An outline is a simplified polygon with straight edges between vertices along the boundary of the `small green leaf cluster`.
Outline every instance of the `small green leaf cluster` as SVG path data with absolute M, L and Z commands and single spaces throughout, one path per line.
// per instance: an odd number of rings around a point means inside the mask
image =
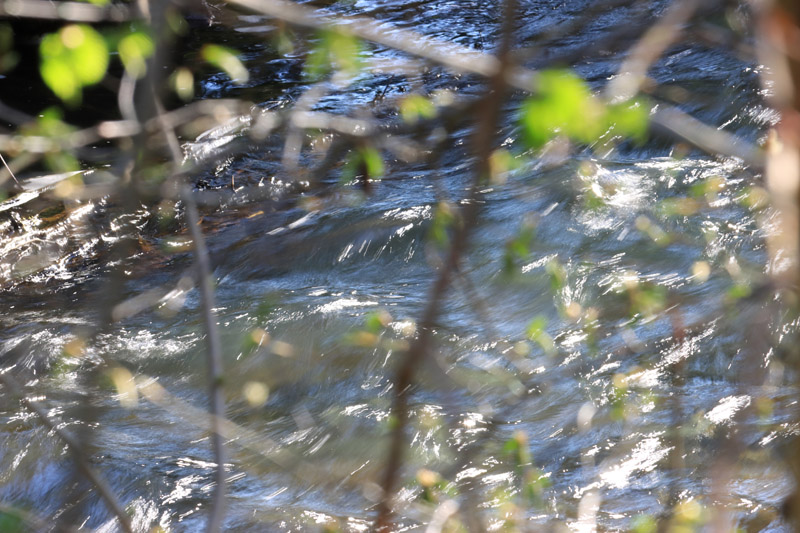
M 340 180 L 344 183 L 348 183 L 359 177 L 365 181 L 372 180 L 379 180 L 383 177 L 385 170 L 383 159 L 379 151 L 374 147 L 370 145 L 362 145 L 353 150 L 345 163 Z
M 593 144 L 609 133 L 640 141 L 644 139 L 647 130 L 648 116 L 648 109 L 642 102 L 636 101 L 617 104 L 607 104 L 594 96 L 586 83 L 570 71 L 562 70 L 550 70 L 539 73 L 536 93 L 523 104 L 521 120 L 525 138 L 531 147 L 540 148 L 557 135 L 562 135 L 573 141 L 585 144 Z
M 506 243 L 504 258 L 504 269 L 509 274 L 515 267 L 517 261 L 527 259 L 530 253 L 531 245 L 535 237 L 535 224 L 526 221 L 522 226 L 516 235 Z
M 238 84 L 245 84 L 249 79 L 249 74 L 246 68 L 240 60 L 236 51 L 230 48 L 224 46 L 213 44 L 207 44 L 202 47 L 200 54 L 203 60 L 225 72 L 231 80 Z
M 71 107 L 81 104 L 83 87 L 97 84 L 105 76 L 109 61 L 109 50 L 105 39 L 93 28 L 84 24 L 70 24 L 51 34 L 45 35 L 40 44 L 40 72 L 43 79 L 50 89 L 61 99 Z
M 63 115 L 60 109 L 52 107 L 43 111 L 36 121 L 22 126 L 19 131 L 24 135 L 48 137 L 52 140 L 51 148 L 44 154 L 45 164 L 55 172 L 68 172 L 80 169 L 80 164 L 70 151 L 63 149 L 61 141 L 75 131 L 74 127 L 63 121 Z
M 83 97 L 83 89 L 101 82 L 105 77 L 109 67 L 112 51 L 116 50 L 127 75 L 137 80 L 147 75 L 147 61 L 155 52 L 156 44 L 148 28 L 137 23 L 124 30 L 110 31 L 102 34 L 87 24 L 68 24 L 55 33 L 45 35 L 40 45 L 40 73 L 46 85 L 69 107 L 75 107 L 81 104 Z M 236 83 L 243 84 L 249 80 L 249 72 L 242 62 L 237 51 L 221 45 L 205 44 L 200 51 L 200 56 L 203 61 L 223 71 Z M 172 85 L 178 95 L 185 101 L 193 96 L 193 77 L 187 68 L 181 66 L 172 76 Z M 11 35 L 0 26 L 0 72 L 13 57 L 3 55 Z M 167 17 L 170 28 L 176 35 L 185 32 L 183 19 L 176 20 L 176 14 L 170 12 Z M 106 0 L 97 0 L 97 4 L 103 4 Z
M 526 329 L 526 336 L 531 340 L 535 342 L 549 355 L 554 354 L 556 349 L 554 341 L 552 337 L 546 330 L 547 324 L 547 320 L 544 316 L 540 315 L 531 320 Z
M 448 245 L 450 239 L 449 235 L 451 229 L 457 220 L 457 215 L 452 206 L 446 202 L 439 202 L 435 208 L 432 221 L 428 231 L 428 239 L 436 246 L 443 249 Z
M 533 458 L 530 452 L 530 447 L 527 435 L 521 431 L 516 431 L 512 437 L 506 441 L 503 447 L 503 452 L 512 462 L 516 473 L 521 483 L 521 494 L 526 501 L 526 505 L 535 505 L 540 503 L 543 491 L 550 486 L 550 480 L 543 472 L 534 466 Z
M 305 64 L 305 76 L 312 81 L 318 81 L 334 72 L 342 72 L 351 76 L 355 75 L 361 70 L 363 63 L 361 58 L 362 46 L 360 41 L 353 36 L 340 30 L 329 29 L 319 33 L 317 44 L 310 53 Z

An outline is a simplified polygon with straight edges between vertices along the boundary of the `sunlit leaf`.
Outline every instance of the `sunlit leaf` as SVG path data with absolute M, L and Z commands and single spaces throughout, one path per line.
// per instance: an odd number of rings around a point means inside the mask
M 529 339 L 539 344 L 540 346 L 546 353 L 551 354 L 555 351 L 555 345 L 553 339 L 546 330 L 547 322 L 546 318 L 542 316 L 537 316 L 529 323 L 526 329 L 526 334 Z
M 651 515 L 639 515 L 632 520 L 631 527 L 631 531 L 635 533 L 655 533 L 658 529 L 657 521 Z
M 562 264 L 555 258 L 548 262 L 545 268 L 550 277 L 551 289 L 554 293 L 562 289 L 566 282 L 566 271 Z
M 506 441 L 503 447 L 503 452 L 510 456 L 515 463 L 515 467 L 519 469 L 525 466 L 529 466 L 532 462 L 532 458 L 527 435 L 521 431 L 516 431 L 512 437 Z
M 260 407 L 267 403 L 270 391 L 269 387 L 264 383 L 256 381 L 247 381 L 242 388 L 242 395 L 251 407 Z
M 643 232 L 659 246 L 667 246 L 673 241 L 669 234 L 656 224 L 649 218 L 643 215 L 641 215 L 635 219 L 635 225 L 638 230 Z
M 752 289 L 749 285 L 742 283 L 738 283 L 729 288 L 726 294 L 728 299 L 734 301 L 749 297 L 752 293 Z
M 176 69 L 170 79 L 172 87 L 176 94 L 184 101 L 190 101 L 194 96 L 194 77 L 192 73 L 188 68 L 182 67 Z
M 81 87 L 73 72 L 67 63 L 62 61 L 50 60 L 52 61 L 43 61 L 40 66 L 40 72 L 44 81 L 56 95 L 62 100 L 72 105 L 77 105 L 80 101 Z
M 380 153 L 376 148 L 367 145 L 359 147 L 351 153 L 346 162 L 342 172 L 341 179 L 342 183 L 348 183 L 357 178 L 360 178 L 366 189 L 370 180 L 380 180 L 385 172 L 383 160 Z
M 508 272 L 513 269 L 517 260 L 523 260 L 527 258 L 530 253 L 530 247 L 535 235 L 535 226 L 530 223 L 525 223 L 520 229 L 516 236 L 506 243 L 506 249 L 504 257 L 505 267 Z
M 408 123 L 415 123 L 421 119 L 432 118 L 436 115 L 436 111 L 435 107 L 431 101 L 423 96 L 418 94 L 413 94 L 403 98 L 400 102 L 400 114 L 404 121 Z
M 55 172 L 68 172 L 80 169 L 80 164 L 71 152 L 61 149 L 60 143 L 61 139 L 72 133 L 76 129 L 62 120 L 62 112 L 57 108 L 48 108 L 42 112 L 36 122 L 25 125 L 19 131 L 25 135 L 31 135 L 49 137 L 53 140 L 53 148 L 44 154 L 44 159 L 48 167 Z
M 108 370 L 107 374 L 118 394 L 118 399 L 121 405 L 126 408 L 133 408 L 137 406 L 138 402 L 138 391 L 135 382 L 134 377 L 130 371 L 124 367 L 120 366 L 116 366 Z
M 385 169 L 383 161 L 379 151 L 373 147 L 368 146 L 360 149 L 359 151 L 364 163 L 368 177 L 374 180 L 380 179 L 384 174 Z
M 388 326 L 391 322 L 392 318 L 386 310 L 380 310 L 374 312 L 368 313 L 365 318 L 365 330 L 372 333 L 378 333 Z
M 283 26 L 277 31 L 273 41 L 274 45 L 280 55 L 287 55 L 295 51 L 294 37 L 293 33 L 289 29 Z
M 633 103 L 629 102 L 622 104 L 612 105 L 607 107 L 608 113 L 607 120 L 612 130 L 616 133 L 639 142 L 643 142 L 646 138 L 648 129 L 649 117 L 649 109 L 645 102 L 641 101 L 634 101 Z
M 79 24 L 72 24 L 62 28 L 58 33 L 45 35 L 40 45 L 40 71 L 43 79 L 50 89 L 65 102 L 71 105 L 80 104 L 82 87 L 97 83 L 104 78 L 108 66 L 109 54 L 107 44 L 101 35 L 90 26 Z
M 200 54 L 203 59 L 210 64 L 224 71 L 229 77 L 233 81 L 238 84 L 245 84 L 249 79 L 249 73 L 239 58 L 235 50 L 223 46 L 212 44 L 207 44 L 202 47 Z
M 706 200 L 710 202 L 716 200 L 719 192 L 723 190 L 726 184 L 724 178 L 718 176 L 714 176 L 707 179 L 702 180 L 694 184 L 690 188 L 690 194 L 696 198 L 700 198 L 705 197 Z
M 541 72 L 538 81 L 537 94 L 524 104 L 522 110 L 522 119 L 525 135 L 532 147 L 540 147 L 557 134 L 562 134 L 579 141 L 589 143 L 598 139 L 605 129 L 604 119 L 605 109 L 592 95 L 587 85 L 580 78 L 567 71 L 553 70 Z
M 146 71 L 146 60 L 154 53 L 154 44 L 150 36 L 142 32 L 134 32 L 122 38 L 118 45 L 119 56 L 125 68 L 129 75 L 135 78 L 139 78 L 145 75 Z
M 661 202 L 661 210 L 665 216 L 691 216 L 700 210 L 701 204 L 694 198 L 667 198 Z
M 770 196 L 768 191 L 761 187 L 756 186 L 748 188 L 740 201 L 741 204 L 754 211 L 759 211 L 767 207 L 770 202 Z
M 666 306 L 667 300 L 667 290 L 665 287 L 651 283 L 641 283 L 630 289 L 631 308 L 630 309 L 632 315 L 652 316 L 663 310 Z
M 307 77 L 313 80 L 317 80 L 322 78 L 333 71 L 340 71 L 352 76 L 358 73 L 362 67 L 361 54 L 362 50 L 360 41 L 350 34 L 334 30 L 328 30 L 321 33 L 317 43 L 308 57 L 305 64 L 304 72 Z
M 501 148 L 494 151 L 489 158 L 490 180 L 492 183 L 501 184 L 506 182 L 509 172 L 513 170 L 521 167 L 521 163 L 512 153 L 505 149 Z
M 446 247 L 449 242 L 449 231 L 455 222 L 456 218 L 452 206 L 445 202 L 439 202 L 435 208 L 432 221 L 428 235 L 429 239 L 435 244 L 441 248 Z
M 528 99 L 522 106 L 522 122 L 525 138 L 532 147 L 539 148 L 557 135 L 563 135 L 574 141 L 586 144 L 591 144 L 597 141 L 609 130 L 625 137 L 641 141 L 646 137 L 649 114 L 648 106 L 639 101 L 607 106 L 599 99 L 593 96 L 587 84 L 573 73 L 565 70 L 550 70 L 539 73 L 535 95 Z

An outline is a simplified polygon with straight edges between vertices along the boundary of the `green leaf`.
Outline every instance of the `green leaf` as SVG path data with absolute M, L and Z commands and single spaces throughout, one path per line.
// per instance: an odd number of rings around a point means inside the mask
M 445 248 L 449 242 L 449 231 L 456 220 L 456 216 L 451 205 L 446 202 L 439 202 L 435 208 L 431 225 L 429 231 L 428 238 L 440 248 Z
M 249 73 L 239 58 L 237 52 L 232 49 L 218 45 L 210 44 L 206 44 L 201 49 L 200 55 L 205 61 L 222 70 L 237 84 L 245 84 L 249 79 Z
M 412 124 L 421 119 L 433 118 L 436 114 L 436 110 L 434 104 L 428 99 L 418 94 L 412 94 L 401 100 L 400 105 L 400 114 L 404 121 Z
M 547 321 L 545 317 L 540 315 L 534 318 L 528 325 L 526 329 L 526 334 L 529 339 L 538 343 L 540 346 L 546 353 L 551 354 L 555 351 L 555 345 L 552 337 L 546 332 Z
M 523 126 L 526 137 L 531 146 L 537 148 L 542 146 L 557 134 L 563 134 L 571 138 L 588 143 L 596 141 L 605 129 L 605 111 L 603 106 L 594 98 L 585 82 L 570 72 L 561 70 L 541 71 L 538 81 L 538 90 L 536 95 L 528 100 L 523 106 Z
M 639 515 L 632 520 L 631 529 L 634 533 L 655 533 L 658 529 L 658 523 L 651 515 Z
M 170 78 L 170 82 L 175 93 L 184 101 L 190 101 L 194 96 L 194 77 L 192 73 L 188 68 L 180 67 L 174 71 Z
M 319 80 L 333 71 L 340 71 L 352 76 L 358 73 L 362 67 L 361 53 L 362 49 L 360 41 L 350 34 L 335 30 L 325 30 L 319 36 L 318 44 L 314 48 L 305 63 L 304 73 L 310 80 Z
M 118 44 L 118 49 L 121 60 L 128 74 L 134 78 L 140 78 L 146 74 L 146 60 L 153 54 L 155 47 L 153 41 L 150 36 L 143 32 L 137 31 L 123 37 Z
M 525 222 L 522 226 L 516 236 L 506 243 L 506 249 L 504 257 L 505 268 L 508 272 L 513 269 L 517 260 L 524 260 L 530 255 L 530 246 L 534 239 L 535 235 L 535 225 L 529 222 Z
M 74 131 L 73 127 L 63 121 L 61 111 L 57 108 L 52 107 L 44 110 L 35 123 L 26 125 L 20 128 L 20 132 L 27 135 L 50 137 L 55 141 L 54 148 L 44 155 L 45 162 L 49 168 L 55 172 L 66 172 L 80 169 L 80 164 L 71 152 L 59 148 L 61 139 Z
M 742 283 L 737 283 L 730 288 L 727 292 L 727 299 L 734 301 L 749 297 L 752 293 L 752 289 L 749 285 Z
M 67 63 L 63 61 L 48 60 L 41 63 L 40 68 L 40 72 L 43 79 L 50 89 L 62 100 L 71 105 L 76 105 L 80 103 L 81 87 L 73 72 Z
M 552 292 L 555 293 L 562 289 L 566 282 L 566 270 L 556 257 L 548 262 L 545 268 L 550 277 L 551 287 Z
M 341 176 L 341 181 L 346 183 L 360 176 L 368 180 L 381 180 L 385 170 L 383 160 L 378 150 L 371 146 L 362 146 L 352 152 L 346 163 Z
M 631 290 L 631 315 L 640 314 L 646 316 L 653 316 L 665 308 L 667 301 L 667 288 L 662 286 L 650 283 L 640 283 Z
M 638 142 L 644 142 L 647 136 L 649 119 L 649 112 L 648 107 L 644 101 L 638 101 L 630 102 L 608 106 L 608 115 L 607 119 L 613 131 L 625 137 L 630 138 Z
M 565 70 L 550 70 L 539 73 L 536 94 L 524 103 L 522 109 L 522 124 L 525 138 L 533 148 L 539 148 L 557 135 L 564 135 L 572 140 L 586 144 L 594 143 L 610 129 L 619 134 L 642 142 L 646 135 L 649 115 L 648 108 L 643 101 L 607 106 L 600 100 L 593 96 L 587 84 L 573 73 Z
M 0 532 L 5 533 L 21 533 L 27 530 L 25 523 L 21 515 L 14 513 L 12 508 L 8 511 L 0 511 Z
M 392 317 L 384 310 L 377 311 L 368 313 L 365 318 L 365 330 L 371 333 L 375 334 L 379 333 L 391 323 Z
M 105 75 L 109 60 L 109 51 L 106 43 L 102 36 L 90 26 L 79 24 L 72 24 L 62 28 L 58 33 L 45 35 L 40 45 L 40 72 L 44 81 L 52 91 L 69 105 L 80 104 L 82 87 L 100 82 Z
M 364 163 L 369 179 L 378 180 L 384 175 L 384 165 L 383 160 L 378 150 L 371 146 L 367 146 L 360 149 L 359 151 Z

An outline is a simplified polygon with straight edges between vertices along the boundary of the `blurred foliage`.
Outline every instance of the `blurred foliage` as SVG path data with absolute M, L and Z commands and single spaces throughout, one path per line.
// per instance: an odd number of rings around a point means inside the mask
M 56 33 L 45 35 L 40 44 L 40 71 L 43 79 L 50 89 L 69 106 L 73 107 L 81 104 L 83 87 L 99 83 L 105 75 L 109 62 L 109 50 L 105 40 L 96 30 L 86 24 L 71 24 L 64 27 Z
M 585 144 L 593 144 L 606 135 L 618 135 L 640 141 L 644 139 L 647 131 L 649 106 L 639 101 L 618 104 L 606 104 L 594 96 L 586 83 L 569 70 L 546 70 L 538 73 L 535 94 L 523 104 L 521 121 L 526 140 L 533 148 L 540 148 L 557 135 L 563 135 L 574 141 Z
M 520 154 L 516 143 L 493 149 L 489 158 L 489 186 L 500 186 L 556 138 L 591 147 L 626 141 L 643 142 L 648 134 L 651 104 L 646 98 L 618 102 L 603 99 L 571 69 L 538 71 L 533 93 L 522 102 L 518 119 L 525 145 L 536 153 Z M 142 24 L 127 24 L 103 33 L 86 24 L 65 23 L 58 31 L 44 35 L 39 46 L 40 72 L 45 85 L 62 101 L 67 112 L 81 106 L 85 89 L 105 82 L 116 54 L 127 76 L 137 81 L 152 73 L 148 65 L 156 52 L 156 37 Z M 271 41 L 279 54 L 305 53 L 302 76 L 309 82 L 348 81 L 364 72 L 366 44 L 343 29 L 324 29 L 305 42 L 280 22 Z M 675 196 L 661 200 L 653 211 L 632 216 L 634 232 L 655 251 L 683 242 L 671 223 L 713 208 L 731 185 L 720 175 L 702 178 Z M 542 497 L 550 482 L 548 475 L 536 468 L 527 434 L 518 430 L 503 443 L 502 454 L 513 470 L 516 487 L 492 490 L 493 507 L 509 529 L 522 523 L 520 509 L 542 505 Z M 603 333 L 599 309 L 569 291 L 568 269 L 555 254 L 543 266 L 560 318 L 586 336 L 582 340 L 591 356 L 597 354 Z M 664 314 L 671 296 L 667 287 L 631 269 L 615 282 L 601 304 L 604 312 L 618 302 L 630 325 Z M 395 156 L 376 140 L 354 136 L 332 168 L 341 169 L 339 186 L 361 186 L 367 194 L 371 183 L 389 175 Z M 47 167 L 57 172 L 77 171 L 85 165 L 66 141 L 79 129 L 65 121 L 63 110 L 51 106 L 17 131 L 20 135 L 42 137 L 51 141 L 43 155 Z M 348 349 L 406 353 L 416 332 L 413 326 L 400 333 L 392 329 L 397 324 L 387 310 L 369 311 L 344 339 Z M 257 323 L 233 341 L 241 346 L 239 356 L 248 361 L 263 351 L 285 358 L 296 356 L 294 346 L 273 338 L 264 325 L 281 305 L 279 299 L 264 298 L 254 313 Z M 553 325 L 543 313 L 533 316 L 512 348 L 518 359 L 530 358 L 532 350 L 554 358 L 564 348 Z M 432 95 L 421 90 L 395 99 L 393 111 L 406 126 L 435 120 L 454 97 L 447 91 Z M 631 385 L 632 370 L 616 372 L 605 385 L 608 418 L 624 424 L 635 410 L 634 397 L 651 400 Z M 440 195 L 434 205 L 426 240 L 439 251 L 448 248 L 455 229 L 463 222 L 459 204 Z M 208 42 L 199 47 L 199 58 L 241 86 L 251 81 L 248 66 L 235 48 Z M 536 240 L 537 218 L 524 219 L 515 233 L 500 243 L 504 271 L 511 274 L 530 258 Z M 430 468 L 417 469 L 415 482 L 421 500 L 433 507 L 458 496 L 457 485 Z M 606 210 L 615 188 L 596 181 L 589 164 L 577 169 L 577 195 L 587 210 Z M 102 377 L 123 408 L 136 408 L 139 400 L 134 373 L 120 364 L 108 367 Z M 678 502 L 667 531 L 692 531 L 704 527 L 709 512 L 695 499 Z M 168 85 L 182 102 L 191 102 L 196 95 L 194 65 L 170 64 Z M 253 409 L 263 408 L 276 392 L 257 376 L 248 376 L 236 396 Z M 18 61 L 12 27 L 4 22 L 0 26 L 0 74 L 14 68 Z M 754 282 L 732 268 L 725 301 L 730 307 L 753 294 Z M 87 348 L 83 337 L 66 344 L 54 367 L 57 373 L 76 369 Z M 769 208 L 769 192 L 761 186 L 752 186 L 735 201 L 757 213 Z M 704 284 L 720 271 L 719 262 L 698 258 L 688 272 L 693 283 Z M 170 173 L 166 163 L 159 161 L 139 168 L 139 180 L 162 185 Z M 68 211 L 63 202 L 39 210 L 40 229 L 60 222 Z M 177 218 L 176 201 L 163 200 L 158 208 L 162 231 L 172 231 Z M 161 238 L 162 253 L 188 252 L 189 239 L 184 235 Z M 642 515 L 631 522 L 632 532 L 649 533 L 660 530 L 661 519 Z M 187 21 L 174 10 L 167 12 L 167 25 L 176 35 L 189 33 Z M 0 532 L 22 530 L 22 520 L 12 513 L 0 512 Z M 770 417 L 773 407 L 770 398 L 759 398 L 756 407 L 760 416 Z M 508 388 L 521 396 L 527 390 L 515 376 Z M 392 415 L 382 421 L 389 430 L 398 422 Z M 85 0 L 97 6 L 106 6 L 110 0 Z M 84 185 L 81 177 L 75 178 L 73 191 Z M 706 229 L 705 239 L 715 240 L 714 230 Z M 703 416 L 697 415 L 697 425 L 709 424 Z M 214 125 L 230 117 L 220 112 Z M 453 520 L 452 531 L 463 527 Z M 306 205 L 319 205 L 305 197 Z M 338 531 L 338 524 L 324 526 Z
M 312 81 L 317 81 L 334 72 L 339 72 L 349 76 L 354 76 L 361 70 L 363 62 L 361 58 L 362 48 L 361 42 L 353 36 L 342 31 L 333 29 L 320 32 L 317 39 L 317 43 L 308 57 L 305 64 L 305 76 Z
M 239 58 L 237 52 L 230 48 L 224 46 L 213 44 L 206 44 L 201 48 L 200 55 L 203 60 L 225 72 L 231 80 L 239 84 L 247 83 L 249 79 L 249 72 Z

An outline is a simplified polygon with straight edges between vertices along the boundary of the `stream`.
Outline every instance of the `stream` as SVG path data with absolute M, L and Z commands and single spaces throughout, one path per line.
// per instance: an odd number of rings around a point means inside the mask
M 419 369 L 411 403 L 410 444 L 399 493 L 398 531 L 424 531 L 436 508 L 422 501 L 415 477 L 420 469 L 446 473 L 472 495 L 457 501 L 481 515 L 491 532 L 512 517 L 523 531 L 629 530 L 638 516 L 660 516 L 674 500 L 692 528 L 703 522 L 719 500 L 712 473 L 724 458 L 725 438 L 735 423 L 740 447 L 724 500 L 735 524 L 747 531 L 790 531 L 779 510 L 793 483 L 780 453 L 797 431 L 794 391 L 778 345 L 795 334 L 798 326 L 757 296 L 736 298 L 764 280 L 771 268 L 764 244 L 771 213 L 748 204 L 761 185 L 759 175 L 736 159 L 706 156 L 658 138 L 609 150 L 574 150 L 569 155 L 535 158 L 521 148 L 517 119 L 521 96 L 514 93 L 504 107 L 503 144 L 521 161 L 503 181 L 486 186 L 479 225 L 435 329 L 436 351 Z M 227 159 L 197 178 L 205 188 L 238 187 L 229 204 L 203 211 L 203 225 L 215 267 L 217 314 L 224 348 L 229 458 L 225 531 L 366 531 L 371 524 L 388 443 L 393 372 L 414 333 L 444 252 L 430 235 L 440 200 L 458 204 L 473 177 L 469 128 L 456 129 L 435 168 L 386 159 L 387 174 L 365 194 L 330 177 L 322 194 L 292 190 L 281 172 L 280 139 Z M 135 531 L 202 531 L 214 489 L 214 460 L 202 413 L 207 405 L 204 332 L 198 292 L 180 281 L 193 262 L 184 235 L 144 229 L 140 245 L 126 264 L 125 298 L 159 287 L 174 288 L 157 308 L 126 318 L 71 357 L 75 335 L 95 324 L 105 274 L 104 251 L 121 236 L 106 200 L 87 204 L 46 225 L 14 233 L 5 221 L 0 261 L 0 363 L 26 377 L 26 389 L 66 431 L 91 433 L 92 460 L 130 512 Z M 27 409 L 4 392 L 0 412 L 0 504 L 24 509 L 47 524 L 56 516 L 97 531 L 115 531 L 114 521 L 102 501 L 77 477 L 65 445 Z M 671 47 L 649 73 L 685 112 L 756 143 L 777 117 L 764 103 L 758 67 L 725 51 L 688 42 Z M 279 56 L 266 36 L 275 22 L 257 15 L 240 15 L 234 28 L 207 27 L 197 32 L 197 42 L 214 38 L 241 50 L 252 77 L 241 87 L 219 73 L 200 81 L 198 98 L 242 97 L 267 110 L 291 106 L 309 87 L 300 75 L 304 49 Z M 404 26 L 444 41 L 490 52 L 497 38 L 498 3 L 493 0 L 357 0 L 331 3 L 332 11 L 376 17 L 388 29 Z M 433 68 L 411 74 L 363 74 L 346 88 L 331 88 L 314 109 L 352 116 L 420 87 L 467 97 L 481 93 L 479 80 Z M 588 0 L 521 0 L 516 48 L 532 47 L 538 33 L 580 15 L 595 3 Z M 587 25 L 551 42 L 528 63 L 530 67 L 588 45 L 639 16 L 636 5 L 598 12 Z M 632 38 L 614 52 L 576 61 L 571 67 L 598 92 L 614 74 Z M 126 392 L 92 370 L 106 357 L 122 363 L 144 386 L 138 393 Z M 514 440 L 530 452 L 526 473 L 537 481 L 535 495 L 527 499 L 518 466 L 503 449 Z M 507 244 L 525 228 L 534 228 L 527 253 L 509 258 Z M 368 47 L 370 64 L 390 63 L 402 55 L 378 46 Z M 186 150 L 222 150 L 213 131 L 205 138 L 187 141 Z M 250 200 L 250 192 L 272 187 L 280 201 Z M 684 451 L 681 467 L 670 467 L 670 454 L 678 438 Z M 658 14 L 664 3 L 650 2 L 644 11 Z M 738 14 L 708 15 L 712 25 Z

